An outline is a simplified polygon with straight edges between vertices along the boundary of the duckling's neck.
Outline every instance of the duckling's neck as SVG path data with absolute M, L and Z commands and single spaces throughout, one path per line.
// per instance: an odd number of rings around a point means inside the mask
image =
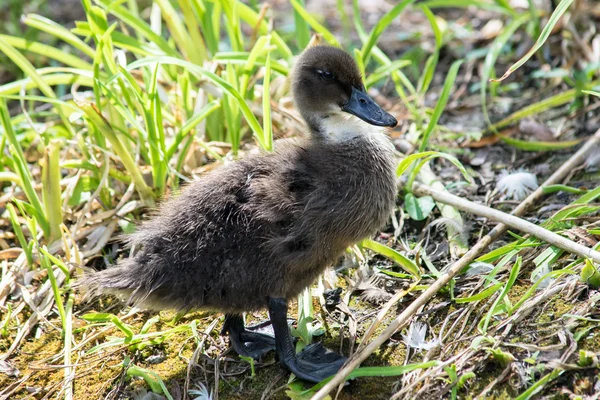
M 324 141 L 332 143 L 346 143 L 360 138 L 384 150 L 388 150 L 393 152 L 393 146 L 385 133 L 386 128 L 371 125 L 352 115 L 344 112 L 334 112 L 332 113 L 324 114 L 308 122 L 311 128 L 312 138 L 320 141 Z

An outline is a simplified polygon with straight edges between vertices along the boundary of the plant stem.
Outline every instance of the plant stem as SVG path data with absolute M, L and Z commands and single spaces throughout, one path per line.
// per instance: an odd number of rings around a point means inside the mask
M 529 222 L 516 216 L 505 213 L 480 204 L 475 203 L 446 192 L 440 191 L 428 186 L 416 183 L 413 192 L 420 196 L 431 196 L 438 202 L 450 205 L 461 210 L 499 222 L 509 227 L 529 234 L 543 241 L 584 258 L 590 258 L 600 264 L 600 253 L 592 249 L 572 241 L 551 231 Z
M 59 239 L 61 235 L 60 225 L 63 219 L 61 199 L 61 189 L 60 182 L 61 178 L 59 162 L 60 156 L 60 141 L 53 138 L 45 149 L 42 167 L 42 191 L 45 213 L 48 220 L 50 232 L 48 239 L 49 242 Z

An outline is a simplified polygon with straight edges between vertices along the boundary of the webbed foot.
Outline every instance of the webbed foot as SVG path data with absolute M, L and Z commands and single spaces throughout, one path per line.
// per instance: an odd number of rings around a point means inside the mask
M 269 313 L 275 336 L 277 354 L 281 363 L 291 372 L 299 378 L 306 381 L 317 383 L 335 374 L 342 366 L 345 362 L 346 358 L 326 349 L 319 343 L 312 344 L 307 346 L 298 354 L 295 353 L 295 348 L 289 330 L 287 323 L 287 303 L 285 299 L 279 299 L 269 298 Z
M 267 333 L 262 333 L 263 329 L 262 324 L 255 328 L 245 328 L 242 316 L 227 314 L 224 325 L 221 333 L 224 334 L 228 333 L 232 347 L 239 355 L 252 358 L 258 360 L 264 355 L 270 351 L 275 349 L 275 338 Z
M 311 382 L 317 383 L 331 376 L 336 374 L 346 361 L 348 359 L 340 355 L 323 347 L 321 343 L 314 343 L 305 347 L 301 352 L 296 355 L 295 360 L 290 360 L 288 367 L 298 378 Z

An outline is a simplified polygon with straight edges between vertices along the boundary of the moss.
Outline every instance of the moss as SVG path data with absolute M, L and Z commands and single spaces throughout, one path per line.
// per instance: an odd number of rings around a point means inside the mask
M 136 365 L 156 373 L 171 390 L 177 386 L 182 390 L 186 379 L 188 362 L 195 349 L 195 342 L 189 330 L 171 335 L 159 344 L 148 346 L 142 351 L 133 351 L 127 348 L 108 348 L 99 353 L 100 359 L 92 360 L 89 355 L 82 357 L 76 370 L 77 378 L 74 383 L 74 398 L 102 398 L 117 387 L 123 372 L 123 361 L 127 356 Z M 286 399 L 287 382 L 288 376 L 275 361 L 274 355 L 269 355 L 262 365 L 257 365 L 255 377 L 250 377 L 249 366 L 232 353 L 222 357 L 226 342 L 218 338 L 218 325 L 206 342 L 207 355 L 214 358 L 220 356 L 219 398 L 244 400 L 261 397 L 267 388 L 271 391 L 278 389 L 271 399 Z M 33 370 L 33 363 L 60 352 L 63 344 L 59 331 L 51 331 L 34 340 L 27 341 L 11 361 L 24 374 L 33 373 L 26 385 L 45 389 L 44 396 L 48 391 L 60 388 L 64 379 L 64 372 L 61 368 Z M 533 325 L 556 323 L 561 316 L 571 311 L 574 305 L 558 295 L 544 303 L 544 308 L 537 308 L 529 319 L 530 323 L 516 327 L 504 341 L 516 343 L 530 343 L 532 338 L 529 332 Z M 400 377 L 359 378 L 346 386 L 338 398 L 374 400 L 389 398 L 397 388 Z M 159 314 L 159 321 L 151 327 L 150 332 L 163 331 L 195 321 L 200 335 L 219 315 L 201 312 L 177 316 L 173 313 L 164 312 Z M 396 366 L 405 364 L 406 348 L 402 343 L 393 339 L 373 353 L 365 362 L 363 366 Z M 443 297 L 433 299 L 427 306 L 434 311 L 419 318 L 430 326 L 434 334 L 438 335 L 443 321 L 460 307 Z M 470 380 L 460 393 L 467 398 L 476 397 L 503 369 L 492 362 L 484 362 L 476 372 L 478 378 Z M 357 338 L 361 340 L 373 321 L 374 306 L 353 296 L 349 305 L 357 320 Z M 578 374 L 568 372 L 547 387 L 567 387 L 575 393 L 584 393 L 595 381 L 595 374 Z M 338 349 L 340 344 L 339 329 L 332 324 L 331 319 L 315 299 L 314 310 L 321 321 L 329 322 L 324 336 L 319 338 L 327 348 Z M 191 370 L 190 384 L 202 382 L 210 386 L 214 385 L 214 365 L 204 362 L 201 357 L 197 366 Z M 523 389 L 515 389 L 509 380 L 498 383 L 487 398 L 496 399 L 515 398 Z M 374 332 L 374 337 L 382 333 L 405 306 L 402 302 L 389 312 Z M 579 342 L 580 347 L 593 351 L 600 347 L 600 335 L 593 330 Z M 146 321 L 155 314 L 139 313 L 125 321 L 138 333 Z M 74 334 L 77 344 L 86 336 L 99 332 L 98 328 L 82 322 Z M 509 296 L 514 305 L 530 286 L 529 282 L 521 280 L 510 291 Z M 85 352 L 96 344 L 105 342 L 107 337 L 123 337 L 122 332 L 112 327 L 84 348 Z M 124 392 L 130 393 L 146 385 L 140 378 L 124 380 Z M 86 305 L 86 308 L 112 309 L 120 304 L 106 299 L 100 304 Z M 248 324 L 264 321 L 268 316 L 265 312 L 248 315 Z M 519 360 L 529 356 L 527 352 L 513 348 L 503 349 L 509 351 Z M 0 388 L 12 384 L 15 380 L 0 374 Z M 477 313 L 471 313 L 469 324 L 478 323 Z M 298 306 L 290 304 L 290 315 L 294 317 Z M 422 354 L 412 355 L 410 362 L 418 362 Z M 555 343 L 557 339 L 553 337 L 538 346 Z M 26 395 L 24 391 L 17 394 L 17 398 Z M 347 353 L 348 339 L 343 341 Z M 274 384 L 273 378 L 278 376 L 280 380 Z M 582 322 L 579 329 L 589 326 Z M 156 363 L 156 356 L 162 357 L 161 361 Z M 456 353 L 465 346 L 456 348 Z
M 489 384 L 495 380 L 502 371 L 502 369 L 493 363 L 485 363 L 484 366 L 476 371 L 476 378 L 470 379 L 461 392 L 464 394 L 466 399 L 473 399 L 486 388 Z M 509 382 L 505 381 L 498 383 L 485 397 L 486 399 L 495 400 L 505 400 L 512 399 L 518 396 L 519 392 L 512 387 Z

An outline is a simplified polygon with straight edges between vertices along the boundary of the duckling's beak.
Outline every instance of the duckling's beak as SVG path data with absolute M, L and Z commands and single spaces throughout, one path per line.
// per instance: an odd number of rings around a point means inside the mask
M 351 96 L 347 103 L 342 106 L 342 110 L 356 116 L 369 124 L 377 126 L 394 127 L 397 125 L 397 121 L 393 116 L 386 112 L 367 95 L 365 91 L 357 89 L 353 86 Z

